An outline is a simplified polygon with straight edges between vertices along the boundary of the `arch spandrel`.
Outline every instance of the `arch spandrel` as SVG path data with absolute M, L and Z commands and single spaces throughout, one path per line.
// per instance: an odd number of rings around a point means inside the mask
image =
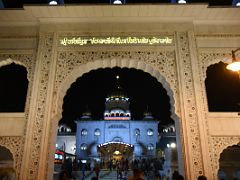
M 34 66 L 35 64 L 33 60 L 33 55 L 17 54 L 0 54 L 0 67 L 8 65 L 12 64 L 10 63 L 16 63 L 14 64 L 19 65 L 25 67 L 27 71 L 27 77 L 28 81 L 31 81 L 33 77 Z
M 58 61 L 57 66 L 59 67 L 56 73 L 55 88 L 55 92 L 57 92 L 56 103 L 57 111 L 55 112 L 61 113 L 62 109 L 63 99 L 71 85 L 74 82 L 85 73 L 94 70 L 101 68 L 111 68 L 115 67 L 126 68 L 132 68 L 142 70 L 148 73 L 157 79 L 163 86 L 166 90 L 169 97 L 172 109 L 171 108 L 172 113 L 177 113 L 172 108 L 175 106 L 176 109 L 178 109 L 178 104 L 173 104 L 178 101 L 177 79 L 176 70 L 176 64 L 174 56 L 174 51 L 152 52 L 75 52 L 77 51 L 69 52 L 63 51 L 58 53 Z
M 206 90 L 205 81 L 207 77 L 207 69 L 212 65 L 219 63 L 219 62 L 228 63 L 228 58 L 226 57 L 231 57 L 231 49 L 227 48 L 221 49 L 222 48 L 217 49 L 209 48 L 207 49 L 200 49 L 199 56 L 201 71 L 200 77 L 200 81 L 202 92 L 202 99 L 204 111 L 205 112 L 204 114 L 208 113 L 208 108 L 207 95 Z M 208 124 L 206 120 L 205 122 L 208 132 Z M 207 119 L 207 117 L 204 118 Z
M 211 147 L 212 151 L 210 155 L 211 157 L 213 171 L 213 175 L 216 180 L 219 168 L 219 164 L 220 156 L 224 149 L 228 148 L 230 146 L 237 145 L 240 141 L 240 137 L 233 136 L 231 137 L 211 137 Z
M 21 164 L 23 147 L 22 146 L 23 142 L 23 138 L 21 137 L 0 137 L 0 146 L 6 147 L 11 153 L 13 157 L 14 169 L 15 169 L 17 178 L 16 178 L 17 180 L 20 174 Z
M 1 54 L 0 52 L 0 68 L 3 66 L 9 65 L 12 63 L 25 67 L 27 72 L 28 86 L 28 87 L 25 104 L 25 114 L 27 120 L 28 118 L 29 110 L 32 87 L 33 83 L 33 79 L 35 67 L 35 57 L 34 53 L 30 54 L 29 54 L 22 52 L 18 54 L 17 55 L 14 51 L 13 53 L 9 52 L 5 54 Z
M 208 112 L 208 106 L 206 90 L 205 81 L 207 77 L 207 68 L 211 66 L 212 65 L 219 63 L 219 62 L 228 63 L 226 56 L 227 57 L 231 57 L 231 53 L 228 53 L 233 49 L 225 48 L 217 48 L 219 49 L 211 48 L 203 48 L 205 49 L 200 49 L 199 54 L 200 65 L 201 69 L 200 82 L 202 90 L 202 102 L 203 106 L 204 122 L 206 130 L 206 132 L 208 136 L 208 145 L 210 148 L 208 151 L 210 156 L 212 172 L 215 179 L 217 179 L 217 175 L 219 167 L 219 161 L 221 152 L 227 147 L 238 143 L 240 140 L 238 137 L 211 137 L 209 130 L 208 120 L 207 116 Z
M 29 113 L 30 97 L 32 86 L 35 63 L 34 58 L 34 54 L 25 54 L 24 52 L 17 54 L 14 51 L 13 53 L 9 52 L 8 53 L 0 54 L 0 67 L 9 65 L 12 63 L 25 67 L 27 72 L 28 86 L 27 95 L 25 103 L 25 112 L 26 120 Z M 16 179 L 18 179 L 20 175 L 22 161 L 23 151 L 24 137 L 0 137 L 0 145 L 5 147 L 10 150 L 13 156 L 14 168 L 16 172 Z
M 218 63 L 221 62 L 227 63 L 228 61 L 229 60 L 225 57 L 231 57 L 231 55 L 232 54 L 228 53 L 232 51 L 229 49 L 223 48 L 225 49 L 219 49 L 216 51 L 215 49 L 215 51 L 211 49 L 212 50 L 204 50 L 200 51 L 199 57 L 201 63 L 202 73 L 202 77 L 204 82 L 207 77 L 207 68 L 210 66 Z

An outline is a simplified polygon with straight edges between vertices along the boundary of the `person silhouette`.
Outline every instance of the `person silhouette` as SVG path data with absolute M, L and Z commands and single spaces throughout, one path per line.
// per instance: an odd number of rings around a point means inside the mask
M 207 180 L 207 177 L 203 175 L 199 175 L 201 176 L 198 176 L 198 180 Z

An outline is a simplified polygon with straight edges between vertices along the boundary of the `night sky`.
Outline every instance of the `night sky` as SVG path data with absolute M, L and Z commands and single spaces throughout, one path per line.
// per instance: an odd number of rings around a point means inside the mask
M 23 5 L 40 5 L 38 4 L 44 5 L 48 5 L 49 0 L 2 0 L 3 4 L 5 8 L 23 8 Z M 193 3 L 191 4 L 198 3 L 204 3 L 214 7 L 217 6 L 231 6 L 232 4 L 232 0 L 187 0 L 188 3 Z M 65 5 L 69 5 L 73 4 L 75 5 L 88 4 L 109 4 L 110 2 L 110 0 L 64 0 L 64 2 Z M 144 3 L 151 4 L 160 4 L 162 3 L 167 4 L 171 4 L 172 1 L 175 1 L 173 0 L 126 0 L 124 1 L 128 4 L 146 4 Z M 63 1 L 63 0 L 57 0 L 59 1 Z
M 207 70 L 207 77 L 205 81 L 208 101 L 209 111 L 214 112 L 240 112 L 240 77 L 237 72 L 234 72 L 226 69 L 226 64 L 225 64 L 221 62 L 220 63 L 213 65 L 209 66 Z
M 73 128 L 73 120 L 81 116 L 87 107 L 91 111 L 93 119 L 103 119 L 103 115 L 105 108 L 105 99 L 110 92 L 116 87 L 116 77 L 118 74 L 120 78 L 119 81 L 120 85 L 126 92 L 129 98 L 130 102 L 130 108 L 132 119 L 137 120 L 143 120 L 143 113 L 146 111 L 147 107 L 156 119 L 161 121 L 162 124 L 166 124 L 173 123 L 173 121 L 170 117 L 170 107 L 169 98 L 166 91 L 158 81 L 153 77 L 151 75 L 140 70 L 123 68 L 124 69 L 118 68 L 107 68 L 105 69 L 93 70 L 79 78 L 72 85 L 67 92 L 67 94 L 64 99 L 63 112 L 63 119 L 59 122 L 70 123 Z
M 165 125 L 174 122 L 170 117 L 170 107 L 169 98 L 166 91 L 158 81 L 153 77 L 151 75 L 140 70 L 124 68 L 105 68 L 91 71 L 78 78 L 69 88 L 65 97 L 64 98 L 62 118 L 59 123 L 65 123 L 75 129 L 75 125 L 74 120 L 80 117 L 87 108 L 92 112 L 93 119 L 103 119 L 103 115 L 105 106 L 105 99 L 112 89 L 114 89 L 116 84 L 116 75 L 120 76 L 119 82 L 128 95 L 130 102 L 130 109 L 133 119 L 140 120 L 143 118 L 143 114 L 147 108 L 151 111 L 155 119 L 160 120 L 160 125 L 159 129 L 161 129 L 161 125 Z M 208 67 L 207 72 L 207 77 L 205 81 L 209 110 L 211 112 L 240 112 L 240 79 L 237 73 L 231 72 L 224 67 L 227 65 L 221 62 L 219 63 Z M 27 72 L 25 68 L 19 65 L 11 64 L 0 68 L 0 112 L 24 112 L 25 101 L 28 85 L 27 76 Z

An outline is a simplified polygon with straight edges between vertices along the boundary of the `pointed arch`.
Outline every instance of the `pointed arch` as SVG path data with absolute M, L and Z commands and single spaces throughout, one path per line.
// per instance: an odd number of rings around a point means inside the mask
M 61 117 L 62 108 L 64 96 L 66 95 L 67 91 L 71 85 L 73 83 L 80 77 L 84 74 L 89 72 L 92 70 L 94 70 L 106 68 L 112 68 L 116 67 L 125 68 L 132 68 L 144 71 L 145 72 L 156 78 L 158 82 L 160 82 L 166 90 L 170 100 L 171 109 L 170 110 L 172 115 L 176 120 L 175 109 L 175 104 L 173 91 L 171 90 L 170 85 L 167 81 L 166 78 L 161 75 L 158 69 L 142 61 L 140 61 L 132 59 L 116 59 L 112 59 L 96 60 L 82 65 L 73 70 L 69 76 L 61 83 L 58 89 L 58 92 L 56 92 L 56 117 Z
M 14 64 L 22 66 L 26 69 L 27 73 L 27 78 L 29 82 L 30 80 L 30 72 L 28 71 L 30 71 L 28 66 L 22 62 L 20 61 L 9 58 L 6 59 L 1 61 L 0 62 L 0 68 L 4 66 L 10 65 L 10 64 L 14 63 Z
M 3 112 L 23 112 L 25 111 L 29 82 L 27 78 L 27 68 L 20 63 L 15 63 L 15 61 L 8 59 L 9 60 L 0 63 L 1 81 L 1 86 L 2 86 L 1 90 L 1 94 L 0 98 L 2 103 L 0 107 L 0 111 Z

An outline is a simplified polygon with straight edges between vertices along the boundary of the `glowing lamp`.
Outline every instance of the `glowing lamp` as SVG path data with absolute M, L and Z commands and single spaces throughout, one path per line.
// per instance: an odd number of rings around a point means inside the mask
M 120 153 L 120 151 L 116 150 L 114 153 L 114 154 L 119 155 Z
M 178 3 L 181 4 L 186 4 L 186 1 L 184 0 L 178 0 Z
M 172 148 L 176 148 L 176 143 L 171 143 L 170 146 Z
M 238 58 L 236 58 L 235 53 L 240 50 L 240 48 L 237 49 L 233 51 L 232 52 L 232 60 L 231 58 L 232 62 L 232 63 L 229 64 L 225 67 L 229 70 L 236 71 L 240 71 L 240 59 Z
M 53 1 L 49 1 L 49 5 L 57 5 L 58 4 L 57 1 L 51 0 Z
M 119 0 L 116 0 L 112 3 L 115 4 L 121 4 L 123 3 Z

